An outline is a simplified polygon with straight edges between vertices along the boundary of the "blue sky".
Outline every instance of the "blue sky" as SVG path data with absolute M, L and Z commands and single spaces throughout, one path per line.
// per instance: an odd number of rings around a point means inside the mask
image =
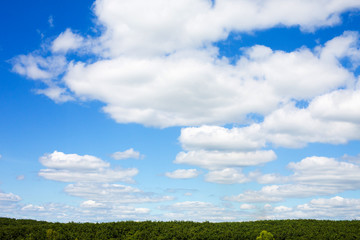
M 360 203 L 360 93 L 359 72 L 360 2 L 351 0 L 297 1 L 274 0 L 260 1 L 154 0 L 47 1 L 37 0 L 30 2 L 16 0 L 6 2 L 0 10 L 1 24 L 0 53 L 0 216 L 65 222 L 70 221 L 170 220 L 217 221 L 243 221 L 265 219 L 311 218 L 320 219 L 360 219 Z

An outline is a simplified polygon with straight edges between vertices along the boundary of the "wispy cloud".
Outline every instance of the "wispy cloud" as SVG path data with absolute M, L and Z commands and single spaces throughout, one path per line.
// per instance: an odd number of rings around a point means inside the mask
M 112 158 L 116 160 L 131 159 L 143 159 L 145 156 L 141 154 L 139 153 L 141 152 L 136 151 L 132 148 L 131 148 L 121 152 L 116 152 L 111 155 Z

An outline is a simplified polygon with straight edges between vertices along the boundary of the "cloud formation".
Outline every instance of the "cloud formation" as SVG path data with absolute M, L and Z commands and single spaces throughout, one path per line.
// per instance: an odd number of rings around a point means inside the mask
M 236 196 L 224 197 L 225 200 L 248 203 L 263 202 L 280 202 L 287 198 L 305 198 L 307 197 L 336 194 L 349 190 L 356 190 L 360 189 L 360 177 L 358 174 L 360 167 L 358 164 L 339 161 L 331 158 L 321 157 L 308 157 L 296 163 L 292 162 L 288 164 L 288 168 L 293 170 L 294 174 L 285 178 L 284 177 L 285 183 L 280 185 L 268 185 L 263 187 L 259 190 L 249 190 Z
M 200 173 L 197 169 L 178 169 L 172 172 L 166 172 L 165 175 L 166 176 L 170 178 L 179 179 L 186 179 L 193 178 L 197 177 Z
M 274 207 L 268 204 L 264 206 L 264 208 L 260 210 L 261 212 L 256 213 L 259 219 L 317 219 L 321 220 L 325 219 L 342 220 L 359 220 L 359 215 L 360 211 L 359 204 L 359 199 L 344 198 L 339 196 L 337 196 L 330 198 L 322 198 L 312 199 L 310 202 L 292 207 L 282 206 L 282 205 Z
M 231 32 L 244 33 L 279 26 L 300 26 L 302 30 L 311 31 L 324 26 L 332 26 L 341 22 L 340 14 L 346 11 L 359 8 L 360 4 L 352 0 L 342 1 L 328 0 L 324 2 L 300 1 L 291 2 L 274 0 L 259 3 L 247 0 L 237 1 L 214 1 L 202 0 L 177 2 L 173 1 L 156 0 L 151 2 L 139 0 L 129 2 L 109 0 L 96 0 L 93 8 L 99 25 L 103 30 L 99 37 L 83 37 L 68 28 L 56 38 L 49 47 L 55 55 L 47 57 L 35 52 L 13 58 L 13 71 L 32 79 L 38 79 L 44 82 L 48 88 L 38 91 L 59 102 L 77 99 L 82 101 L 99 100 L 105 104 L 103 110 L 119 123 L 137 123 L 154 127 L 216 125 L 247 122 L 249 114 L 255 113 L 265 116 L 292 100 L 309 100 L 333 90 L 350 86 L 356 81 L 351 70 L 340 65 L 343 58 L 349 58 L 355 68 L 359 63 L 358 33 L 348 32 L 312 49 L 303 47 L 291 52 L 275 51 L 265 46 L 257 45 L 239 50 L 237 62 L 233 63 L 220 55 L 214 43 L 227 38 Z M 84 62 L 68 58 L 67 51 L 72 51 L 79 54 L 89 53 L 91 60 Z M 278 6 L 286 6 L 287 11 L 281 11 Z
M 133 147 L 122 152 L 116 152 L 111 155 L 112 158 L 116 160 L 131 159 L 139 159 L 145 157 L 139 153 L 141 152 L 134 151 Z
M 76 154 L 67 154 L 55 151 L 53 153 L 42 156 L 39 160 L 44 166 L 48 167 L 48 169 L 41 169 L 38 175 L 50 180 L 69 182 L 115 182 L 120 181 L 131 182 L 133 181 L 132 177 L 138 174 L 138 170 L 134 168 L 124 169 L 111 169 L 110 164 L 96 157 L 88 155 L 81 156 Z

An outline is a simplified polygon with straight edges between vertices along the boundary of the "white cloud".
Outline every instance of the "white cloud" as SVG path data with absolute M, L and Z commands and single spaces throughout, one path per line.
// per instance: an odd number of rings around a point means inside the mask
M 210 171 L 207 175 L 206 173 L 205 179 L 206 181 L 211 182 L 225 184 L 244 183 L 250 181 L 250 179 L 243 174 L 240 170 L 232 168 L 224 168 L 226 169 Z
M 275 153 L 271 150 L 265 151 L 243 152 L 234 152 L 212 151 L 207 151 L 202 150 L 198 151 L 181 152 L 176 156 L 175 163 L 180 164 L 186 164 L 199 166 L 203 168 L 212 170 L 224 168 L 229 167 L 239 167 L 254 166 L 268 162 L 276 159 Z
M 272 173 L 268 174 L 262 174 L 259 172 L 251 172 L 249 175 L 250 178 L 256 180 L 258 183 L 263 184 L 283 183 L 289 181 L 289 178 L 287 177 L 282 176 L 279 174 Z
M 264 122 L 261 124 L 263 133 L 267 139 L 267 141 L 279 146 L 288 147 L 303 147 L 310 142 L 316 142 L 336 144 L 345 143 L 351 140 L 355 140 L 359 139 L 359 135 L 355 133 L 360 131 L 359 125 L 348 122 L 323 120 L 313 116 L 311 112 L 311 104 L 309 109 L 299 109 L 294 106 L 294 104 L 290 104 L 277 110 L 265 118 Z
M 88 170 L 93 169 L 106 168 L 110 166 L 110 164 L 96 157 L 88 155 L 83 156 L 75 154 L 66 154 L 62 152 L 55 151 L 50 154 L 46 154 L 39 159 L 40 163 L 45 166 L 49 168 L 56 169 L 79 170 Z
M 242 204 L 240 207 L 240 209 L 245 210 L 249 210 L 256 209 L 256 206 L 251 204 Z
M 17 202 L 21 200 L 21 198 L 19 196 L 12 193 L 4 193 L 0 192 L 0 204 L 15 202 Z
M 326 186 L 334 188 L 339 189 L 338 191 L 360 189 L 360 175 L 358 174 L 360 170 L 360 166 L 356 164 L 344 162 L 336 161 L 335 159 L 323 157 L 310 157 L 302 160 L 302 161 L 295 163 L 289 163 L 288 167 L 294 171 L 294 175 L 292 177 L 293 181 L 303 184 L 318 186 Z
M 80 35 L 72 33 L 71 29 L 66 29 L 66 31 L 60 34 L 52 43 L 52 44 L 51 48 L 53 52 L 57 53 L 59 52 L 66 53 L 70 50 L 75 50 L 79 48 L 83 45 L 84 39 Z
M 266 116 L 263 122 L 259 123 L 254 123 L 248 126 L 242 127 L 234 127 L 231 129 L 215 126 L 207 126 L 183 128 L 179 139 L 184 149 L 194 149 L 198 151 L 202 149 L 215 149 L 223 151 L 229 142 L 229 149 L 236 149 L 234 142 L 238 144 L 238 150 L 243 151 L 251 147 L 255 150 L 270 144 L 283 147 L 304 147 L 308 143 L 313 143 L 317 142 L 335 144 L 344 144 L 351 140 L 360 140 L 359 133 L 360 129 L 357 107 L 358 103 L 357 99 L 358 91 L 342 90 L 336 90 L 334 92 L 320 96 L 310 103 L 308 108 L 298 109 L 293 101 L 279 108 Z M 338 100 L 326 104 L 321 102 L 335 94 L 341 95 Z M 249 139 L 248 143 L 241 143 L 242 139 Z M 343 105 L 337 109 L 336 105 Z
M 107 104 L 103 110 L 120 123 L 134 122 L 146 125 L 161 127 L 181 125 L 222 124 L 232 122 L 244 122 L 248 113 L 256 113 L 265 115 L 276 109 L 281 103 L 288 102 L 292 99 L 308 99 L 346 85 L 350 82 L 355 80 L 351 73 L 340 65 L 338 61 L 330 61 L 318 54 L 319 50 L 312 52 L 308 49 L 304 48 L 288 53 L 280 51 L 274 51 L 263 46 L 255 46 L 248 49 L 235 65 L 229 64 L 226 59 L 217 59 L 217 53 L 210 49 L 175 53 L 165 57 L 141 58 L 123 56 L 108 60 L 100 60 L 92 64 L 76 63 L 70 64 L 69 69 L 64 78 L 65 83 L 74 94 L 83 99 L 97 99 Z M 254 142 L 247 143 L 244 147 L 255 147 L 262 142 Z M 335 54 L 327 57 L 334 60 Z M 223 133 L 230 136 L 235 133 Z M 243 141 L 240 137 L 235 141 Z M 344 41 L 348 39 L 343 37 Z
M 101 208 L 105 207 L 105 204 L 96 202 L 97 201 L 90 200 L 89 200 L 82 202 L 80 205 L 80 207 L 85 208 Z
M 106 31 L 101 40 L 106 50 L 107 55 L 114 56 L 125 55 L 149 55 L 169 53 L 183 49 L 200 47 L 204 44 L 208 44 L 226 38 L 231 31 L 242 32 L 249 32 L 260 29 L 265 29 L 280 25 L 287 26 L 299 26 L 303 29 L 310 30 L 323 26 L 331 26 L 340 22 L 340 13 L 354 8 L 359 8 L 360 4 L 354 0 L 341 1 L 331 0 L 316 2 L 308 0 L 304 1 L 297 1 L 273 0 L 265 2 L 255 2 L 250 0 L 236 1 L 228 1 L 222 0 L 216 1 L 212 7 L 212 1 L 204 0 L 185 0 L 180 2 L 176 1 L 159 0 L 151 1 L 136 0 L 129 2 L 125 2 L 113 0 L 96 0 L 94 10 L 100 23 L 105 26 Z
M 178 169 L 172 172 L 166 172 L 165 175 L 166 176 L 170 178 L 179 179 L 186 179 L 193 178 L 197 177 L 200 173 L 197 169 Z
M 138 174 L 138 170 L 134 168 L 124 169 L 116 169 L 114 170 L 110 168 L 110 164 L 96 157 L 88 155 L 67 154 L 55 151 L 53 153 L 42 156 L 39 160 L 44 166 L 48 167 L 48 169 L 41 169 L 38 175 L 47 179 L 66 182 L 115 182 L 119 181 L 132 182 L 132 177 Z
M 41 211 L 45 211 L 45 208 L 43 206 L 39 206 L 31 204 L 28 204 L 21 208 L 22 211 L 34 211 L 32 212 Z
M 31 53 L 27 55 L 20 55 L 12 59 L 13 66 L 12 70 L 17 73 L 31 79 L 44 81 L 49 84 L 49 80 L 57 77 L 61 74 L 66 70 L 67 62 L 65 56 L 55 56 L 43 57 L 35 53 Z
M 314 99 L 309 107 L 309 109 L 313 115 L 321 119 L 336 121 L 340 121 L 349 122 L 355 124 L 360 124 L 360 112 L 359 108 L 360 96 L 360 89 L 354 90 L 348 90 L 341 90 L 335 91 L 325 95 L 320 96 Z
M 260 190 L 249 190 L 236 196 L 225 197 L 225 200 L 243 202 L 277 202 L 282 201 L 287 198 L 301 198 L 325 195 L 335 194 L 349 190 L 355 190 L 360 189 L 360 177 L 358 173 L 360 170 L 360 166 L 351 163 L 336 161 L 335 159 L 322 157 L 310 157 L 296 163 L 291 163 L 287 166 L 294 171 L 293 175 L 286 177 L 287 181 L 292 182 L 288 184 L 263 186 Z
M 208 126 L 204 125 L 206 126 L 197 127 L 181 128 L 181 134 L 179 140 L 182 145 L 182 148 L 186 150 L 224 150 L 243 151 L 256 150 L 261 148 L 265 146 L 265 141 L 259 133 L 259 125 L 252 125 L 248 127 L 239 128 L 235 128 L 229 129 L 217 126 Z
M 274 207 L 273 211 L 278 213 L 289 212 L 293 209 L 285 206 L 277 206 L 279 207 Z
M 54 101 L 58 103 L 70 101 L 74 100 L 74 97 L 69 94 L 71 93 L 68 93 L 66 88 L 63 88 L 58 86 L 54 86 L 51 84 L 52 85 L 47 88 L 43 89 L 38 89 L 36 92 L 36 93 L 45 95 Z
M 358 199 L 351 199 L 345 198 L 338 196 L 330 198 L 326 198 L 314 199 L 307 203 L 291 207 L 282 206 L 267 208 L 265 214 L 262 218 L 269 219 L 329 219 L 340 220 L 359 219 L 360 211 L 360 206 L 359 208 L 360 200 Z
M 129 159 L 139 159 L 145 157 L 139 153 L 141 152 L 136 151 L 132 148 L 129 149 L 122 152 L 116 152 L 111 155 L 112 158 L 116 160 Z
M 117 184 L 99 183 L 77 183 L 75 184 L 70 184 L 65 187 L 65 192 L 73 196 L 89 199 L 98 203 L 103 203 L 107 206 L 111 206 L 114 204 L 135 204 L 140 203 L 159 202 L 172 200 L 173 198 L 169 196 L 163 196 L 148 192 L 144 192 L 139 189 L 132 187 L 124 185 Z
M 57 78 L 61 73 L 66 73 L 60 82 L 65 86 L 44 90 L 43 93 L 58 102 L 71 100 L 76 97 L 82 100 L 99 100 L 105 104 L 103 110 L 119 123 L 137 123 L 149 126 L 163 127 L 176 126 L 197 126 L 205 124 L 219 125 L 229 123 L 245 123 L 249 113 L 266 115 L 293 99 L 309 99 L 355 82 L 352 71 L 342 67 L 339 60 L 348 56 L 355 64 L 358 50 L 358 34 L 348 32 L 313 50 L 304 47 L 291 52 L 275 51 L 265 46 L 255 46 L 239 51 L 239 60 L 233 65 L 225 58 L 219 59 L 218 49 L 212 44 L 227 38 L 230 32 L 240 33 L 280 26 L 300 26 L 304 29 L 311 30 L 321 26 L 330 26 L 340 22 L 340 14 L 345 11 L 359 8 L 360 4 L 352 0 L 343 1 L 327 0 L 325 2 L 273 0 L 261 3 L 248 0 L 238 1 L 217 1 L 213 4 L 207 0 L 192 0 L 176 1 L 159 0 L 149 1 L 137 0 L 131 1 L 97 0 L 94 5 L 94 11 L 99 24 L 104 30 L 101 36 L 95 39 L 89 37 L 85 39 L 68 29 L 53 40 L 52 50 L 60 54 L 59 58 L 69 50 L 83 49 L 96 55 L 93 60 L 87 62 L 73 61 L 60 71 L 51 68 L 44 63 L 54 62 L 47 58 L 41 58 L 30 55 L 16 57 L 13 70 L 30 78 L 41 79 Z M 235 140 L 240 143 L 239 148 L 256 148 L 265 142 L 252 139 L 248 144 L 238 134 L 222 132 L 223 135 L 239 136 Z M 61 91 L 74 93 L 73 98 Z M 66 66 L 59 59 L 57 65 Z M 203 142 L 210 147 L 214 142 Z M 338 50 L 333 46 L 342 46 Z

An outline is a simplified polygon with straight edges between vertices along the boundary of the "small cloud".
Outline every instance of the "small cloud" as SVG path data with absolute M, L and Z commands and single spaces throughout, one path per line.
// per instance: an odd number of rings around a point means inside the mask
M 50 15 L 48 19 L 48 22 L 50 27 L 54 27 L 54 19 L 52 15 Z
M 91 200 L 89 200 L 82 202 L 80 205 L 81 207 L 86 208 L 95 208 L 104 207 L 106 206 L 102 203 L 99 203 L 95 201 Z
M 240 207 L 240 209 L 245 210 L 249 210 L 256 209 L 256 206 L 251 204 L 242 204 Z
M 143 159 L 144 157 L 144 155 L 142 155 L 138 152 L 133 150 L 135 149 L 131 148 L 127 150 L 122 152 L 116 152 L 111 155 L 112 158 L 116 160 L 131 159 Z
M 170 178 L 181 179 L 186 179 L 193 178 L 197 177 L 200 173 L 198 170 L 194 169 L 179 169 L 172 172 L 169 172 L 165 173 L 166 176 Z
M 189 192 L 187 192 L 183 195 L 186 196 L 192 196 L 193 194 Z
M 35 92 L 38 94 L 42 94 L 48 97 L 58 103 L 70 101 L 74 100 L 74 98 L 67 92 L 65 88 L 63 88 L 56 86 L 51 86 L 45 89 L 39 89 Z
M 24 175 L 20 175 L 15 178 L 20 181 L 25 179 L 25 176 Z
M 1 160 L 2 156 L 0 153 L 0 158 Z
M 66 31 L 62 33 L 53 41 L 52 46 L 52 52 L 57 53 L 66 53 L 70 50 L 75 50 L 79 48 L 83 45 L 84 41 L 83 37 L 77 34 L 72 32 L 70 29 L 66 29 Z

